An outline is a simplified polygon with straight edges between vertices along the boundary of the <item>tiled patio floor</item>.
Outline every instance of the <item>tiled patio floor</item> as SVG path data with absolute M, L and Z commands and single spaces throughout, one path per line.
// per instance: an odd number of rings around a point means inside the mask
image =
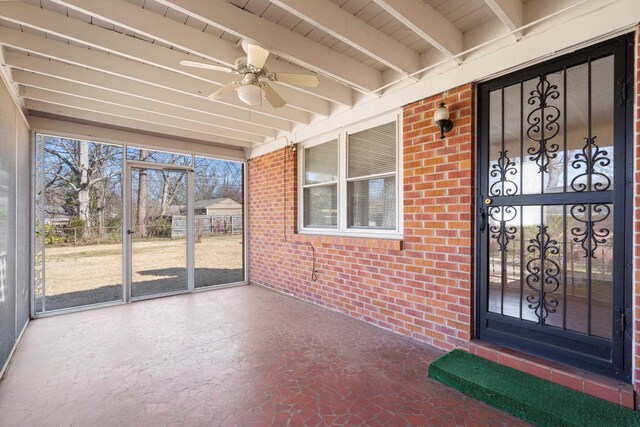
M 521 421 L 425 378 L 428 364 L 443 353 L 349 318 L 255 286 L 247 286 L 154 300 L 36 320 L 30 324 L 0 387 L 0 426 L 105 425 L 220 425 L 237 426 L 260 425 L 388 425 L 434 425 L 443 426 L 519 425 Z

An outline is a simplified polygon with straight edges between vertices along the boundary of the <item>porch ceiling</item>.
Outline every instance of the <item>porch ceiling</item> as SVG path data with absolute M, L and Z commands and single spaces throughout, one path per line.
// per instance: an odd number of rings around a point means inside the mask
M 3 77 L 9 82 L 26 114 L 60 117 L 71 120 L 163 134 L 171 137 L 242 148 L 255 147 L 300 128 L 357 107 L 369 100 L 387 96 L 395 89 L 433 76 L 421 71 L 430 66 L 453 67 L 466 61 L 469 50 L 508 32 L 509 45 L 528 35 L 518 28 L 584 1 L 508 0 L 255 0 L 27 0 L 0 2 L 0 40 Z M 245 55 L 239 44 L 245 39 L 257 42 L 272 52 L 266 66 L 272 72 L 316 73 L 321 83 L 314 89 L 275 83 L 274 87 L 288 103 L 282 108 L 250 107 L 231 95 L 217 102 L 206 97 L 210 92 L 238 78 L 232 74 L 180 66 L 181 59 L 231 66 L 237 58 Z M 593 0 L 589 3 L 612 3 L 604 0 Z M 409 75 L 409 79 L 393 83 Z

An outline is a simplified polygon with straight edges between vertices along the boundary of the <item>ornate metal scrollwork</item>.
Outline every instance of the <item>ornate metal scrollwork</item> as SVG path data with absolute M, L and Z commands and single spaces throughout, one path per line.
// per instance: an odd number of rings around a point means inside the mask
M 517 174 L 517 169 L 514 162 L 507 156 L 508 150 L 499 151 L 500 155 L 498 161 L 491 166 L 490 176 L 499 179 L 490 186 L 490 194 L 495 196 L 508 195 L 515 195 L 518 191 L 518 187 L 516 183 L 508 179 L 508 176 L 512 176 Z
M 534 161 L 538 166 L 540 172 L 548 172 L 548 167 L 550 160 L 555 158 L 559 149 L 559 145 L 554 143 L 548 145 L 548 142 L 556 136 L 560 129 L 558 122 L 560 115 L 560 110 L 555 106 L 548 104 L 548 101 L 556 99 L 560 96 L 557 86 L 552 84 L 547 80 L 546 75 L 541 75 L 535 90 L 531 91 L 528 101 L 528 105 L 536 105 L 537 107 L 528 114 L 527 119 L 529 126 L 527 130 L 527 135 L 530 140 L 537 142 L 537 146 L 529 147 L 526 152 L 530 155 L 529 160 Z
M 575 169 L 581 169 L 584 164 L 585 171 L 573 178 L 571 182 L 571 188 L 577 192 L 590 191 L 591 189 L 583 182 L 579 182 L 582 178 L 595 177 L 603 178 L 603 182 L 599 180 L 593 183 L 593 189 L 597 191 L 604 191 L 608 190 L 611 184 L 611 179 L 605 174 L 596 170 L 595 166 L 605 167 L 611 164 L 611 160 L 608 156 L 608 151 L 601 149 L 595 142 L 596 136 L 592 138 L 584 138 L 585 144 L 580 153 L 574 155 L 574 159 L 570 165 Z
M 597 228 L 597 224 L 602 222 L 608 218 L 610 214 L 610 207 L 606 204 L 578 204 L 572 206 L 570 210 L 571 216 L 577 221 L 585 225 L 583 226 L 573 227 L 570 231 L 573 236 L 573 241 L 580 244 L 585 252 L 584 258 L 590 257 L 596 259 L 595 253 L 598 246 L 606 244 L 607 238 L 611 231 L 607 228 Z M 593 208 L 591 218 L 585 215 L 591 207 Z M 596 218 L 594 220 L 594 213 Z
M 558 242 L 550 237 L 547 226 L 543 227 L 537 226 L 538 232 L 535 239 L 530 239 L 527 251 L 537 256 L 530 260 L 526 265 L 526 269 L 528 273 L 526 280 L 526 284 L 534 293 L 526 296 L 528 307 L 534 311 L 539 320 L 540 324 L 544 325 L 549 314 L 555 312 L 559 301 L 548 296 L 557 290 L 560 283 L 558 278 L 560 271 L 559 263 L 549 257 L 560 253 Z
M 507 223 L 515 219 L 517 215 L 517 209 L 513 206 L 505 206 L 503 207 L 496 206 L 488 208 L 488 214 L 492 220 L 498 223 L 498 225 L 493 225 L 489 227 L 490 237 L 496 239 L 499 246 L 499 252 L 507 251 L 507 247 L 510 241 L 514 239 L 517 229 L 515 226 L 507 226 Z

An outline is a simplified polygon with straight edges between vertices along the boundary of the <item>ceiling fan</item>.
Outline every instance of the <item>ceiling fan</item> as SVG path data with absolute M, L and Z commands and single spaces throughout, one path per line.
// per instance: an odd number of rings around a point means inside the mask
M 243 41 L 242 46 L 248 56 L 236 59 L 234 68 L 184 60 L 179 63 L 184 66 L 200 68 L 236 74 L 242 76 L 241 80 L 232 82 L 214 91 L 208 98 L 221 99 L 236 90 L 240 101 L 253 106 L 261 104 L 263 97 L 273 108 L 279 108 L 286 105 L 286 101 L 270 86 L 268 82 L 286 83 L 299 86 L 316 87 L 319 82 L 317 76 L 310 74 L 280 73 L 272 73 L 263 68 L 270 52 L 262 47 Z

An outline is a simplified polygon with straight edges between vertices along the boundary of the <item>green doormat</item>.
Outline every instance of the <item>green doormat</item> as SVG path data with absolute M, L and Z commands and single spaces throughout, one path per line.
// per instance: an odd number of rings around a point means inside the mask
M 454 350 L 429 365 L 428 376 L 465 394 L 510 413 L 524 420 L 540 426 L 577 426 L 582 427 L 593 426 L 603 427 L 640 426 L 640 414 L 630 410 L 583 393 L 573 390 L 459 350 Z

